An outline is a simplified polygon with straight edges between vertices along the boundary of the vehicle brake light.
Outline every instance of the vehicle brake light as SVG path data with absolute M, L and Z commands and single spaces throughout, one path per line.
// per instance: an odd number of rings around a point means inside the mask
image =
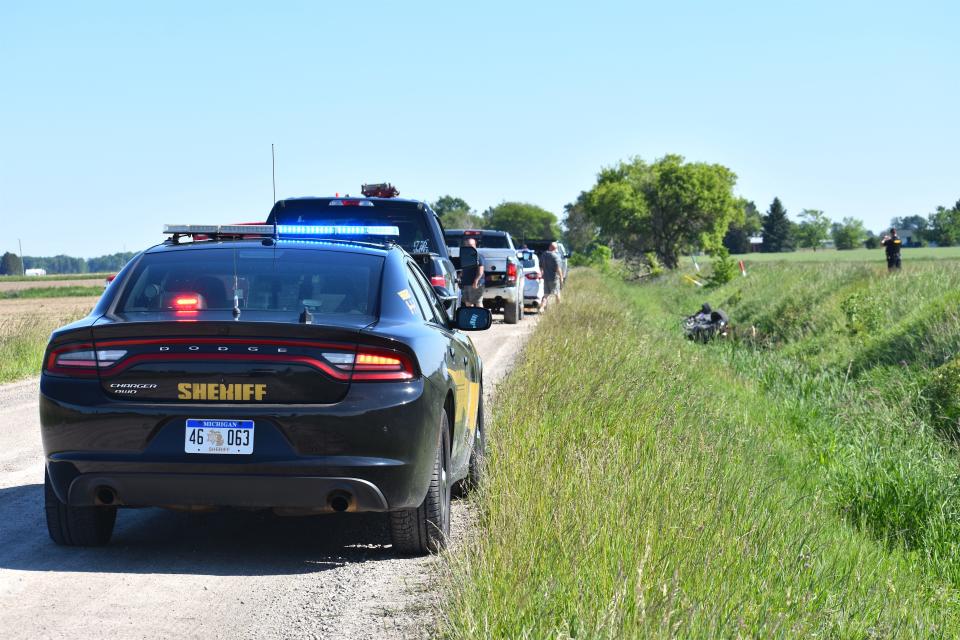
M 447 285 L 445 276 L 441 275 L 435 275 L 430 278 L 431 285 L 436 286 L 445 287 Z
M 516 281 L 517 277 L 517 267 L 516 263 L 508 261 L 506 273 L 508 281 Z
M 198 309 L 200 305 L 200 299 L 198 295 L 182 295 L 174 298 L 172 305 L 178 311 L 193 311 Z
M 105 369 L 113 366 L 127 355 L 127 351 L 115 349 L 107 350 L 94 350 L 91 344 L 80 344 L 56 349 L 51 352 L 46 364 L 47 372 L 71 375 L 95 375 L 98 369 Z
M 349 352 L 323 352 L 324 358 L 342 371 L 348 371 L 352 373 L 351 380 L 356 381 L 390 381 L 409 380 L 415 378 L 415 371 L 412 360 L 404 354 L 390 350 L 361 346 L 356 354 Z
M 534 280 L 534 281 L 542 279 L 542 277 L 540 273 L 536 272 L 526 273 L 525 277 L 530 280 Z

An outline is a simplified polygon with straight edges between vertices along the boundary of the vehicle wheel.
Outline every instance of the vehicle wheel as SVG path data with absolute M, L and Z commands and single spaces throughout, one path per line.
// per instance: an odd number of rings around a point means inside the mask
M 525 314 L 525 310 L 522 295 L 518 299 L 518 316 L 521 321 Z
M 481 385 L 479 403 L 477 416 L 476 433 L 469 461 L 469 469 L 468 474 L 463 483 L 464 492 L 471 492 L 477 489 L 482 483 L 486 469 L 486 445 L 484 415 L 484 411 L 483 390 Z
M 516 301 L 511 305 L 504 307 L 504 322 L 507 324 L 516 324 L 519 319 L 519 313 L 518 308 L 520 305 Z
M 450 528 L 451 493 L 450 472 L 450 438 L 447 411 L 443 411 L 440 427 L 440 432 L 434 468 L 426 495 L 419 508 L 390 512 L 391 530 L 394 550 L 401 553 L 420 555 L 439 552 L 446 546 Z
M 61 502 L 53 490 L 49 475 L 45 473 L 45 509 L 47 526 L 50 537 L 57 545 L 72 546 L 98 546 L 106 544 L 110 539 L 114 528 L 117 511 L 116 507 L 97 506 L 89 507 L 73 507 Z

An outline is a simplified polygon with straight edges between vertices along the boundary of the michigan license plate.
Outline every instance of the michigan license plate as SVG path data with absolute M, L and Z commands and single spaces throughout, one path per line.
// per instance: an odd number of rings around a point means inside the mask
M 185 453 L 215 454 L 252 454 L 254 443 L 254 420 L 206 419 L 187 419 L 185 433 Z

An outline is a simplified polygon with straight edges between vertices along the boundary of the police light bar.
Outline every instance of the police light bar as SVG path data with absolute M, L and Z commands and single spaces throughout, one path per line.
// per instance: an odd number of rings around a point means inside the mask
M 365 225 L 297 225 L 281 224 L 277 226 L 277 231 L 280 236 L 317 237 L 346 236 L 399 236 L 399 230 L 398 226 L 382 225 L 373 226 Z
M 255 235 L 273 235 L 275 230 L 273 225 L 239 225 L 235 224 L 231 225 L 193 225 L 165 224 L 163 234 L 182 235 L 232 236 Z

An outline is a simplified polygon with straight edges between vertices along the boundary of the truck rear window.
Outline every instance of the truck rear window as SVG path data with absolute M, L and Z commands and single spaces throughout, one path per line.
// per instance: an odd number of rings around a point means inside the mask
M 482 233 L 478 235 L 470 234 L 467 236 L 474 238 L 477 242 L 478 247 L 497 249 L 509 249 L 510 247 L 506 235 Z M 461 232 L 446 232 L 445 237 L 446 245 L 452 248 L 461 246 L 465 235 Z
M 278 246 L 269 248 L 240 248 L 228 247 L 188 249 L 144 255 L 133 272 L 118 303 L 117 312 L 122 314 L 149 313 L 180 310 L 184 300 L 201 315 L 205 311 L 233 311 L 235 291 L 239 309 L 257 316 L 277 314 L 270 320 L 295 322 L 305 307 L 313 313 L 333 315 L 375 316 L 383 261 L 380 256 L 346 252 L 285 248 L 282 241 Z

